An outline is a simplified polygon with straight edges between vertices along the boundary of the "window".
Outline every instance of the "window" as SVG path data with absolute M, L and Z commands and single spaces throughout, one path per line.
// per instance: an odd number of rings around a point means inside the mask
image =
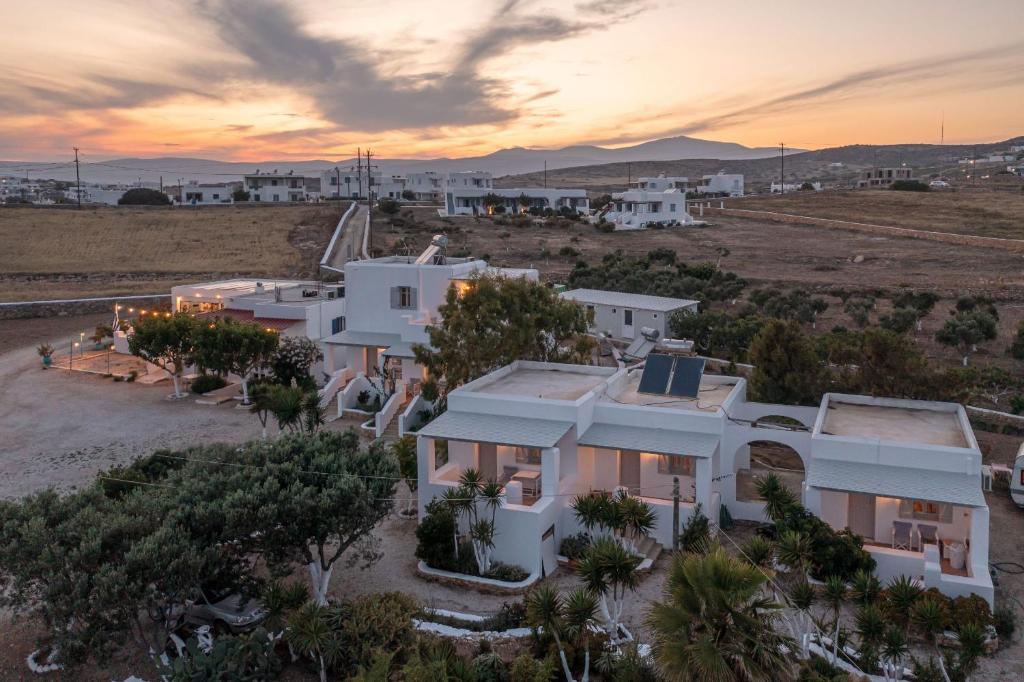
M 214 200 L 218 200 L 220 199 L 220 195 L 215 193 L 215 194 L 212 195 L 212 199 Z
M 336 334 L 341 332 L 345 330 L 345 317 L 343 316 L 332 319 L 331 324 L 331 333 Z
M 515 451 L 516 463 L 518 464 L 541 465 L 541 453 L 540 449 L 517 447 Z
M 682 456 L 658 455 L 658 474 L 689 476 L 693 476 L 691 458 Z
M 278 202 L 276 201 L 280 201 L 280 197 L 278 194 L 274 194 L 273 197 L 273 201 Z
M 921 520 L 936 521 L 944 523 L 952 523 L 952 505 L 939 503 L 922 500 L 914 500 L 904 499 L 900 500 L 899 515 L 901 518 Z
M 629 309 L 624 309 L 624 324 L 628 326 L 633 326 L 633 310 Z
M 417 293 L 416 289 L 407 286 L 391 287 L 391 305 L 392 309 L 415 309 L 417 306 Z
M 669 206 L 669 211 L 672 213 L 676 212 L 676 204 L 672 203 L 670 203 Z

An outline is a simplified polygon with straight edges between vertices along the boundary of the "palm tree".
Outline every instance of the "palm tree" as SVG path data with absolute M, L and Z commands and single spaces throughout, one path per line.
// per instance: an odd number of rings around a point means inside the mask
M 276 385 L 268 388 L 269 407 L 278 424 L 279 430 L 297 431 L 301 429 L 303 423 L 304 403 L 304 392 L 301 388 Z
M 642 559 L 626 549 L 618 542 L 610 538 L 599 538 L 589 548 L 577 565 L 577 573 L 582 579 L 587 590 L 598 598 L 606 630 L 613 641 L 618 640 L 619 622 L 623 609 L 627 592 L 635 590 L 639 583 L 636 571 Z
M 797 531 L 788 530 L 781 533 L 776 543 L 776 554 L 779 561 L 793 571 L 798 582 L 806 580 L 807 573 L 813 558 L 813 548 L 809 537 Z
M 834 624 L 832 642 L 833 647 L 831 663 L 835 664 L 838 659 L 839 639 L 842 606 L 847 597 L 848 591 L 845 582 L 840 576 L 833 575 L 826 578 L 822 591 L 822 600 L 833 610 Z
M 753 536 L 742 545 L 741 552 L 742 556 L 752 565 L 767 570 L 773 570 L 776 548 L 774 543 L 770 540 L 761 536 Z
M 860 643 L 861 664 L 864 669 L 876 667 L 886 629 L 886 622 L 884 614 L 876 604 L 861 605 L 855 615 L 855 624 Z
M 938 635 L 944 631 L 946 615 L 943 610 L 943 606 L 937 599 L 925 598 L 917 601 L 913 606 L 910 612 L 910 621 L 925 642 L 932 647 L 938 660 L 938 665 L 945 682 L 950 682 L 950 678 L 947 672 L 943 658 L 938 646 Z
M 909 628 L 909 615 L 913 607 L 920 597 L 922 590 L 918 583 L 904 574 L 890 581 L 885 593 L 885 597 L 888 614 L 892 619 L 904 626 L 904 628 Z
M 797 637 L 801 653 L 801 658 L 806 659 L 810 656 L 809 649 L 811 634 L 814 622 L 811 610 L 818 595 L 814 587 L 805 579 L 793 585 L 788 595 L 790 605 L 796 612 L 794 619 L 798 633 Z
M 319 396 L 316 391 L 310 391 L 305 393 L 302 399 L 302 421 L 300 426 L 304 429 L 306 433 L 314 433 L 320 429 L 325 422 L 326 413 L 326 409 L 321 405 Z
M 285 636 L 287 641 L 301 654 L 310 656 L 318 665 L 320 682 L 326 682 L 327 667 L 344 655 L 343 645 L 335 630 L 331 626 L 329 613 L 332 607 L 320 605 L 314 602 L 308 602 L 293 614 L 289 621 L 289 625 Z
M 589 682 L 590 654 L 590 645 L 593 633 L 593 627 L 596 623 L 596 616 L 598 604 L 593 594 L 582 588 L 577 588 L 568 594 L 563 603 L 564 609 L 563 619 L 566 636 L 571 639 L 575 647 L 584 649 L 584 666 L 581 682 Z
M 793 640 L 776 632 L 775 625 L 781 605 L 763 596 L 762 587 L 766 579 L 758 569 L 730 556 L 719 546 L 704 554 L 680 554 L 675 557 L 665 584 L 662 602 L 653 604 L 645 622 L 653 634 L 653 655 L 657 668 L 664 678 L 671 681 L 698 680 L 705 682 L 762 681 L 791 679 L 791 665 L 783 652 L 783 647 L 793 650 Z
M 589 532 L 596 532 L 598 536 L 604 536 L 609 534 L 610 530 L 606 524 L 609 519 L 609 509 L 612 505 L 611 496 L 607 493 L 594 493 L 576 496 L 572 503 L 575 516 L 579 523 Z
M 306 584 L 299 582 L 283 583 L 275 581 L 268 585 L 261 595 L 261 600 L 266 613 L 262 626 L 268 630 L 272 639 L 276 640 L 283 637 L 291 615 L 305 603 L 309 601 L 309 591 Z M 289 650 L 293 661 L 297 660 L 293 645 L 288 641 Z
M 886 679 L 901 680 L 903 676 L 903 659 L 908 651 L 907 639 L 902 629 L 890 625 L 885 633 L 881 651 L 884 662 L 883 669 Z
M 985 652 L 985 641 L 986 637 L 984 628 L 978 622 L 968 622 L 961 624 L 957 632 L 960 645 L 957 656 L 957 669 L 959 678 L 966 680 L 977 668 L 978 660 Z
M 877 603 L 882 591 L 880 581 L 872 572 L 862 569 L 855 574 L 851 582 L 850 595 L 853 602 L 860 606 L 865 606 Z
M 552 585 L 544 583 L 540 585 L 527 594 L 525 601 L 526 605 L 526 621 L 532 627 L 541 629 L 552 636 L 557 646 L 566 682 L 574 682 L 572 674 L 567 661 L 560 633 L 563 627 L 563 601 L 561 595 Z
M 454 555 L 457 560 L 459 556 L 459 521 L 470 505 L 474 504 L 472 496 L 469 490 L 461 486 L 459 487 L 449 488 L 445 489 L 441 495 L 441 499 L 449 506 L 455 519 L 453 534 Z
M 793 492 L 786 488 L 779 476 L 774 473 L 770 473 L 756 481 L 756 489 L 758 494 L 765 502 L 765 513 L 768 519 L 776 523 L 784 519 L 799 503 Z
M 651 506 L 643 500 L 625 493 L 619 497 L 617 501 L 619 509 L 619 516 L 624 527 L 624 539 L 628 548 L 634 552 L 638 551 L 638 546 L 641 538 L 649 533 L 656 527 L 657 517 Z

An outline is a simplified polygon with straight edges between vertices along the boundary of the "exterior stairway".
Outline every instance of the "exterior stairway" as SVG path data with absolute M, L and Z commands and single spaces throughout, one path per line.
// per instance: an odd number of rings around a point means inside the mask
M 649 572 L 654 564 L 661 554 L 663 550 L 662 545 L 657 542 L 652 538 L 648 536 L 641 540 L 638 548 L 641 554 L 645 556 L 638 568 L 638 572 Z

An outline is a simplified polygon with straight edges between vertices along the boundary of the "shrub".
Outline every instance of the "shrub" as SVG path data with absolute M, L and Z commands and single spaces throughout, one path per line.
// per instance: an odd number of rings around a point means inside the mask
M 441 500 L 434 500 L 427 505 L 425 515 L 416 530 L 417 546 L 415 553 L 416 557 L 430 567 L 442 570 L 454 570 L 455 566 L 453 538 L 456 530 L 456 519 L 450 507 Z
M 896 191 L 926 192 L 930 190 L 929 186 L 922 182 L 914 180 L 896 180 L 891 184 L 890 189 Z
M 44 343 L 37 346 L 37 352 L 40 357 L 47 357 L 51 356 L 54 352 L 54 348 L 51 344 Z
M 983 628 L 994 624 L 993 614 L 986 600 L 975 594 L 968 596 L 959 596 L 951 601 L 951 627 L 957 628 L 967 623 L 973 623 Z
M 493 562 L 491 569 L 486 574 L 484 577 L 495 580 L 506 582 L 520 582 L 527 579 L 530 574 L 520 566 L 501 563 L 502 562 Z
M 227 385 L 227 381 L 219 375 L 213 374 L 201 374 L 192 382 L 190 390 L 196 394 L 202 394 L 225 387 Z
M 993 615 L 994 626 L 998 635 L 1008 642 L 1012 637 L 1016 628 L 1016 616 L 1012 608 L 1003 605 L 997 608 Z
M 509 682 L 549 682 L 558 670 L 557 664 L 553 657 L 549 656 L 543 659 L 535 658 L 528 652 L 524 652 L 514 660 L 510 668 Z
M 405 658 L 416 645 L 416 632 L 411 619 L 421 612 L 421 605 L 412 597 L 399 591 L 364 595 L 341 605 L 339 640 L 347 662 L 351 666 L 370 666 L 377 652 L 386 651 L 398 660 Z
M 603 233 L 610 233 L 614 232 L 614 224 L 604 220 L 602 220 L 595 224 L 595 228 L 598 232 Z
M 167 195 L 160 191 L 146 188 L 133 188 L 125 192 L 118 200 L 118 205 L 148 205 L 155 206 L 170 205 L 171 201 Z
M 472 667 L 473 679 L 477 682 L 505 682 L 508 678 L 508 671 L 503 661 L 499 655 L 492 651 L 487 651 L 475 657 L 472 661 Z
M 562 247 L 559 251 L 559 255 L 566 258 L 574 258 L 580 256 L 580 251 L 571 246 L 566 245 Z
M 577 560 L 581 558 L 592 543 L 592 539 L 588 533 L 578 533 L 577 534 L 565 537 L 562 541 L 560 547 L 560 554 L 571 560 Z
M 681 530 L 679 538 L 679 549 L 685 552 L 704 552 L 710 540 L 710 521 L 703 512 L 702 506 L 699 502 L 694 510 L 693 514 Z
M 863 549 L 863 538 L 847 529 L 836 531 L 823 521 L 797 503 L 774 528 L 778 534 L 788 531 L 796 531 L 809 538 L 812 550 L 812 555 L 810 571 L 812 576 L 819 579 L 834 575 L 849 583 L 859 571 L 873 572 L 877 563 L 867 551 Z
M 274 641 L 263 628 L 259 628 L 246 635 L 217 637 L 209 651 L 204 651 L 195 638 L 190 638 L 186 645 L 185 655 L 166 662 L 157 662 L 157 668 L 162 678 L 168 682 L 191 682 L 195 680 L 266 680 L 276 678 L 282 669 L 282 663 L 274 651 Z

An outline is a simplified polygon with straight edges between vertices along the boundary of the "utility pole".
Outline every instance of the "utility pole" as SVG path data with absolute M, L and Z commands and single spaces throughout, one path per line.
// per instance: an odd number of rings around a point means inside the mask
M 337 165 L 335 168 L 336 176 L 336 193 L 339 199 L 339 205 L 341 204 L 340 200 L 341 198 L 341 190 L 340 173 L 340 169 Z
M 362 153 L 361 148 L 357 148 L 357 200 L 362 197 L 362 174 L 361 170 L 362 166 Z
M 784 143 L 780 143 L 780 193 L 783 194 L 785 193 L 785 189 L 784 160 Z
M 547 186 L 547 163 L 545 159 L 544 161 L 543 182 L 543 186 L 546 190 Z
M 673 478 L 673 534 L 672 532 L 673 543 L 672 548 L 674 552 L 678 552 L 679 548 L 680 514 L 679 510 L 680 500 L 680 489 L 678 476 Z
M 366 232 L 366 242 L 365 247 L 366 253 L 372 255 L 372 189 L 372 179 L 371 162 L 372 152 L 368 149 L 366 153 L 367 187 L 367 225 L 369 226 Z
M 183 178 L 178 178 L 179 198 L 179 205 L 183 205 Z
M 80 182 L 79 159 L 78 155 L 79 149 L 78 147 L 74 147 L 75 156 L 76 178 L 76 188 L 77 208 L 81 210 L 81 186 Z

